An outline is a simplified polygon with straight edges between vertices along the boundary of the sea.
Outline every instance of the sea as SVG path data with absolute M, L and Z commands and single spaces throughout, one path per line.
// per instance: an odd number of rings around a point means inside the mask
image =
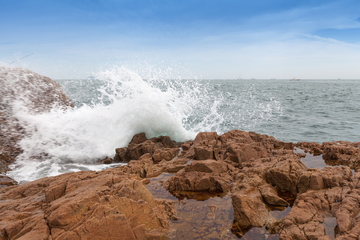
M 199 132 L 208 131 L 216 131 L 219 135 L 234 129 L 256 132 L 269 135 L 286 142 L 322 142 L 343 140 L 353 142 L 360 141 L 360 80 L 332 79 L 302 79 L 298 81 L 290 81 L 290 79 L 226 79 L 170 78 L 161 74 L 152 74 L 145 76 L 141 73 L 125 67 L 118 66 L 98 73 L 87 79 L 63 79 L 55 81 L 61 84 L 66 94 L 74 103 L 75 107 L 67 109 L 54 109 L 50 112 L 21 118 L 28 134 L 20 143 L 24 151 L 12 166 L 12 170 L 7 173 L 10 177 L 22 183 L 49 176 L 53 176 L 68 172 L 95 170 L 96 171 L 115 166 L 120 164 L 101 165 L 94 162 L 105 157 L 114 157 L 115 148 L 126 147 L 135 133 L 145 132 L 148 138 L 164 135 L 170 136 L 174 140 L 180 142 L 194 139 Z M 44 157 L 40 160 L 33 157 L 40 154 Z

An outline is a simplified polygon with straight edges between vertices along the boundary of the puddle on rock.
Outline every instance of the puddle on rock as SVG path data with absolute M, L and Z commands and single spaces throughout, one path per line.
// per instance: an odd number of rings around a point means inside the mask
M 324 226 L 325 230 L 325 234 L 331 237 L 332 240 L 336 239 L 336 238 L 338 234 L 338 229 L 337 222 L 335 217 L 325 217 L 322 225 Z
M 167 199 L 177 201 L 174 207 L 177 211 L 177 217 L 180 219 L 175 221 L 170 220 L 170 225 L 172 230 L 169 234 L 169 239 L 185 239 L 189 240 L 194 239 L 265 239 L 269 240 L 279 239 L 278 234 L 270 234 L 264 227 L 260 228 L 251 227 L 247 229 L 241 229 L 241 233 L 235 223 L 234 225 L 234 212 L 231 199 L 230 194 L 215 192 L 210 193 L 198 192 L 176 192 L 171 194 L 160 185 L 175 174 L 164 173 L 150 180 L 150 183 L 145 187 L 153 194 L 154 198 Z M 282 208 L 273 208 L 269 209 L 271 214 L 278 219 L 286 217 L 289 213 L 291 209 L 289 206 Z
M 323 158 L 322 155 L 315 156 L 312 154 L 308 152 L 305 152 L 303 149 L 295 147 L 293 151 L 296 155 L 297 153 L 302 154 L 306 154 L 305 157 L 302 157 L 301 160 L 304 164 L 306 167 L 311 168 L 322 169 L 329 166 Z
M 341 167 L 342 166 L 346 166 L 336 161 L 324 160 L 322 156 L 322 154 L 318 155 L 317 156 L 308 152 L 305 152 L 303 149 L 295 147 L 293 151 L 296 154 L 305 154 L 305 157 L 301 157 L 301 161 L 303 162 L 306 167 L 311 168 L 319 169 L 320 170 L 326 167 L 332 167 L 337 166 Z M 351 169 L 351 170 L 353 174 L 355 173 L 354 169 Z
M 146 185 L 146 187 L 152 194 L 154 198 L 158 198 L 172 200 L 177 201 L 178 199 L 162 187 L 161 184 L 167 180 L 175 174 L 167 173 L 162 173 L 158 176 L 150 179 L 150 183 Z
M 245 240 L 277 240 L 279 239 L 279 235 L 277 234 L 271 234 L 267 231 L 265 227 L 259 228 L 252 227 L 252 228 L 247 229 L 243 229 L 243 232 L 247 232 L 241 237 L 238 232 L 234 232 L 234 230 L 233 229 L 234 234 L 238 236 L 237 240 L 238 239 Z M 233 227 L 234 229 L 234 226 Z

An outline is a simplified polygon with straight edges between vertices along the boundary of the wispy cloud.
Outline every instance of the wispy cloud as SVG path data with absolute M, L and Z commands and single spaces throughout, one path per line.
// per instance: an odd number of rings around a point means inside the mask
M 35 52 L 34 56 L 18 63 L 55 78 L 87 77 L 97 68 L 127 60 L 133 60 L 135 56 L 146 59 L 161 58 L 166 61 L 175 61 L 191 67 L 195 75 L 200 75 L 211 78 L 236 78 L 239 74 L 250 77 L 261 78 L 267 77 L 286 78 L 291 75 L 322 78 L 334 76 L 358 77 L 360 35 L 360 2 L 356 0 L 284 1 L 285 0 L 231 1 L 147 1 L 138 0 L 128 1 L 76 1 L 49 1 L 39 0 L 35 2 L 24 1 L 20 4 L 9 1 L 0 0 L 0 27 L 3 31 L 0 47 L 0 61 L 7 62 L 20 55 L 25 55 L 29 52 Z

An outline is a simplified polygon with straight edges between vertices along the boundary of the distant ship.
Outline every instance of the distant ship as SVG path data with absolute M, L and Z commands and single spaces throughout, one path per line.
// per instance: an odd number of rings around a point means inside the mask
M 294 77 L 293 79 L 290 79 L 290 81 L 299 81 L 301 80 Z

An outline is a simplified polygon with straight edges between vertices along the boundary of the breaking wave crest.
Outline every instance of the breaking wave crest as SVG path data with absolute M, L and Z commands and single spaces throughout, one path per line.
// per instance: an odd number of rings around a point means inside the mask
M 88 86 L 90 81 L 94 81 L 97 88 L 96 92 L 97 97 L 88 102 L 79 104 L 74 108 L 54 108 L 49 112 L 38 114 L 30 113 L 24 105 L 18 104 L 14 110 L 15 116 L 26 130 L 27 135 L 18 143 L 23 150 L 8 175 L 19 181 L 30 181 L 47 176 L 52 176 L 71 171 L 90 170 L 100 170 L 106 166 L 92 164 L 97 160 L 107 156 L 113 157 L 115 148 L 127 146 L 133 135 L 140 132 L 145 132 L 148 138 L 163 135 L 169 136 L 176 141 L 184 141 L 193 138 L 198 131 L 217 131 L 216 127 L 221 125 L 223 118 L 217 111 L 220 95 L 215 101 L 211 95 L 206 92 L 207 88 L 196 80 L 167 79 L 152 73 L 145 79 L 135 72 L 123 67 L 115 67 L 110 70 L 103 71 L 96 75 L 96 79 L 82 81 Z M 77 89 L 73 89 L 71 93 L 76 95 Z

